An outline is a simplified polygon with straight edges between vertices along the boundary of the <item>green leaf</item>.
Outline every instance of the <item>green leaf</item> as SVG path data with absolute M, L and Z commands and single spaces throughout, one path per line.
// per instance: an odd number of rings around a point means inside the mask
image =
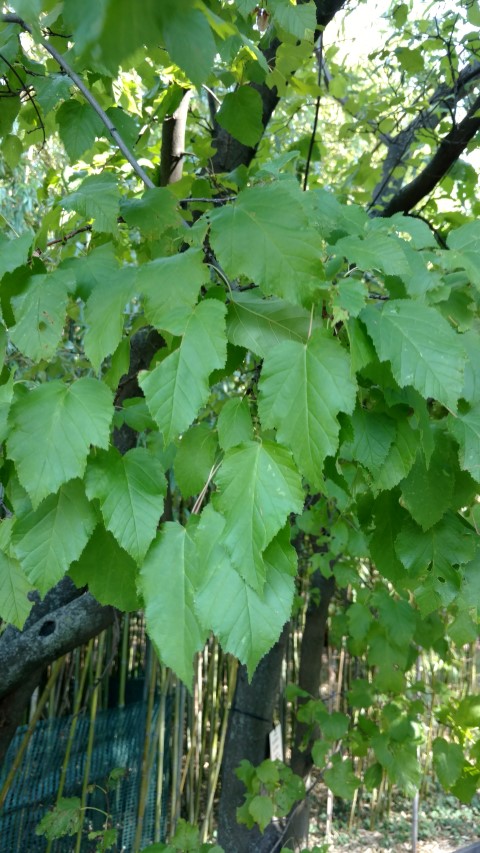
M 98 371 L 104 359 L 109 355 L 113 354 L 122 338 L 124 323 L 124 310 L 127 303 L 134 296 L 136 289 L 136 278 L 135 271 L 131 266 L 118 270 L 112 269 L 110 275 L 102 278 L 100 283 L 94 288 L 87 302 L 85 309 L 85 321 L 88 327 L 85 334 L 84 343 L 85 353 L 91 362 L 95 370 Z
M 468 412 L 448 417 L 448 428 L 459 444 L 459 459 L 462 470 L 467 470 L 471 475 L 475 481 L 480 482 L 480 401 L 470 408 Z
M 347 312 L 352 317 L 357 317 L 365 305 L 368 292 L 364 282 L 353 279 L 346 279 L 340 282 L 335 289 L 333 303 L 334 309 L 340 309 Z
M 233 448 L 227 452 L 216 479 L 218 492 L 215 498 L 215 507 L 227 519 L 223 540 L 235 567 L 241 575 L 254 590 L 261 592 L 265 584 L 266 570 L 262 555 L 268 545 L 283 526 L 289 514 L 301 512 L 304 498 L 300 477 L 293 463 L 290 453 L 284 448 L 267 441 L 261 442 L 250 441 Z
M 363 640 L 366 636 L 372 623 L 372 615 L 369 608 L 359 602 L 355 602 L 350 605 L 347 611 L 347 615 L 350 634 L 354 640 Z
M 395 422 L 382 413 L 369 411 L 362 407 L 358 407 L 352 417 L 352 425 L 354 432 L 354 438 L 352 446 L 353 457 L 363 465 L 375 476 L 381 472 L 396 434 Z
M 79 160 L 82 154 L 93 145 L 97 136 L 101 136 L 105 129 L 104 124 L 90 105 L 80 103 L 74 99 L 63 102 L 56 113 L 56 120 L 59 127 L 59 134 L 71 163 Z
M 99 452 L 89 461 L 85 479 L 88 499 L 98 499 L 106 528 L 112 533 L 120 545 L 140 564 L 155 536 L 163 509 L 164 497 L 166 493 L 166 482 L 162 467 L 157 458 L 145 448 L 139 447 L 130 450 L 123 455 L 113 448 L 106 452 Z
M 444 738 L 438 737 L 433 741 L 432 749 L 434 769 L 443 787 L 448 790 L 458 779 L 462 771 L 465 761 L 462 749 L 459 744 L 446 741 Z
M 105 172 L 98 175 L 91 175 L 85 178 L 78 188 L 60 201 L 61 206 L 66 210 L 73 210 L 89 220 L 94 220 L 96 230 L 102 232 L 116 232 L 119 213 L 119 201 L 120 197 L 116 179 L 112 174 Z
M 360 781 L 354 774 L 351 761 L 347 760 L 342 760 L 339 755 L 334 755 L 332 761 L 332 767 L 324 771 L 323 776 L 325 782 L 335 796 L 339 796 L 343 799 L 351 800 L 355 792 L 360 785 Z
M 68 99 L 72 86 L 72 82 L 68 76 L 63 73 L 55 73 L 50 71 L 48 75 L 44 77 L 38 77 L 35 82 L 35 95 L 36 101 L 40 108 L 45 112 L 49 112 L 65 99 Z
M 461 396 L 471 404 L 475 404 L 480 403 L 480 341 L 476 332 L 471 330 L 462 335 L 462 342 L 467 354 L 467 360 L 465 368 L 465 381 L 463 390 Z
M 410 269 L 402 241 L 395 237 L 377 233 L 367 234 L 363 239 L 352 235 L 342 238 L 336 242 L 333 248 L 333 253 L 343 255 L 350 261 L 354 261 L 357 266 L 363 270 L 380 269 L 388 275 L 408 276 Z
M 216 115 L 216 119 L 220 125 L 243 144 L 247 146 L 252 147 L 256 145 L 263 133 L 262 113 L 262 102 L 259 92 L 249 86 L 245 85 L 232 92 L 225 95 L 220 109 Z
M 349 727 L 349 717 L 345 714 L 338 712 L 332 712 L 322 717 L 321 728 L 323 736 L 332 740 L 337 740 L 345 736 Z
M 414 610 L 408 602 L 402 599 L 394 598 L 383 588 L 379 588 L 372 594 L 372 606 L 376 608 L 378 613 L 378 621 L 381 625 L 391 644 L 399 646 L 401 648 L 407 647 L 412 640 L 416 626 L 416 615 Z
M 12 548 L 25 574 L 34 587 L 44 596 L 64 576 L 71 563 L 79 558 L 96 524 L 95 514 L 85 495 L 83 484 L 77 479 L 62 486 L 57 493 L 46 498 L 35 510 L 31 509 L 16 520 L 12 532 Z
M 232 294 L 229 305 L 227 320 L 227 332 L 229 341 L 234 344 L 245 347 L 261 357 L 266 357 L 272 347 L 284 340 L 293 340 L 298 342 L 307 343 L 311 319 L 308 311 L 299 306 L 294 306 L 280 299 L 264 299 L 252 292 Z
M 223 366 L 226 356 L 226 342 L 224 330 L 225 306 L 220 301 L 210 299 L 199 304 L 188 319 L 180 347 L 168 356 L 149 373 L 144 372 L 140 374 L 139 384 L 144 392 L 149 409 L 161 432 L 167 445 L 191 424 L 203 404 L 207 401 L 209 392 L 208 377 L 213 370 Z
M 216 432 L 203 423 L 192 427 L 181 437 L 174 463 L 174 472 L 177 483 L 182 493 L 183 497 L 188 498 L 201 492 L 211 475 L 218 448 Z
M 81 801 L 79 797 L 73 797 L 69 798 L 60 798 L 53 809 L 44 816 L 36 828 L 35 833 L 38 835 L 45 835 L 48 840 L 54 840 L 62 837 L 66 835 L 74 835 L 80 830 L 83 824 L 84 816 L 84 811 L 81 806 Z
M 375 481 L 373 485 L 376 491 L 391 490 L 407 476 L 416 457 L 418 446 L 418 433 L 411 427 L 408 419 L 398 420 L 395 438 L 379 471 L 375 471 Z
M 89 252 L 86 257 L 70 259 L 65 262 L 63 267 L 73 271 L 77 282 L 76 295 L 86 302 L 95 288 L 101 287 L 104 282 L 110 282 L 115 280 L 120 268 L 116 258 L 113 244 L 108 242 Z
M 222 544 L 225 528 L 225 520 L 209 506 L 204 510 L 196 535 L 196 545 L 201 568 L 202 580 L 195 602 L 196 611 L 203 626 L 216 634 L 225 652 L 231 653 L 246 665 L 251 679 L 259 661 L 270 649 L 278 638 L 284 625 L 290 617 L 294 593 L 294 575 L 296 571 L 296 552 L 290 544 L 288 527 L 283 529 L 273 540 L 263 554 L 265 569 L 265 585 L 261 595 L 251 588 L 232 565 Z
M 454 716 L 455 722 L 458 726 L 472 728 L 480 728 L 480 695 L 478 694 L 465 696 L 460 702 Z
M 98 524 L 81 555 L 79 560 L 70 566 L 69 574 L 77 587 L 88 586 L 90 592 L 101 604 L 114 606 L 126 612 L 137 610 L 140 606 L 136 590 L 137 567 L 133 560 L 117 543 L 112 534 L 106 531 L 102 525 Z
M 145 602 L 147 630 L 160 658 L 166 665 L 171 667 L 190 689 L 193 678 L 193 657 L 204 645 L 206 634 L 200 626 L 194 610 L 194 593 L 198 583 L 198 570 L 194 543 L 188 531 L 175 521 L 165 524 L 152 545 L 146 557 L 140 573 L 139 588 Z
M 370 550 L 372 558 L 380 572 L 389 580 L 395 582 L 401 581 L 405 574 L 405 570 L 396 552 L 395 545 L 396 538 L 401 530 L 403 521 L 409 518 L 406 512 L 399 504 L 399 492 L 389 491 L 380 495 L 374 505 L 374 531 L 370 541 Z
M 221 448 L 226 451 L 235 446 L 244 442 L 249 441 L 253 438 L 253 428 L 249 405 L 247 399 L 235 398 L 227 400 L 222 408 L 219 416 L 217 425 L 219 442 Z
M 271 0 L 268 7 L 271 12 L 274 22 L 288 33 L 298 39 L 313 39 L 313 34 L 317 26 L 316 17 L 316 8 L 315 3 L 311 1 L 294 5 L 288 0 Z
M 61 270 L 47 275 L 39 275 L 31 277 L 25 290 L 19 295 L 12 298 L 12 305 L 16 323 L 10 330 L 10 337 L 15 346 L 27 357 L 35 361 L 52 358 L 60 342 L 63 331 L 68 296 L 67 289 L 70 283 L 70 277 Z
M 433 231 L 426 222 L 417 217 L 400 214 L 396 214 L 388 219 L 389 223 L 394 225 L 396 230 L 400 234 L 408 234 L 411 238 L 411 244 L 414 249 L 423 249 L 427 248 L 434 249 L 438 249 L 438 244 Z M 404 3 L 399 8 L 407 8 Z
M 466 601 L 469 608 L 472 608 L 474 602 L 468 598 L 466 594 L 465 573 L 464 575 L 461 593 L 457 615 L 448 626 L 448 635 L 457 647 L 461 647 L 468 644 L 477 642 L 478 632 L 478 624 L 477 619 L 472 619 L 468 612 L 461 609 L 461 600 Z
M 421 780 L 421 771 L 417 757 L 415 744 L 398 744 L 391 741 L 387 735 L 382 733 L 372 739 L 375 754 L 378 760 L 387 771 L 388 777 L 410 796 L 414 795 Z
M 83 475 L 90 444 L 105 449 L 108 445 L 110 423 L 113 415 L 112 394 L 106 386 L 92 378 L 84 377 L 67 386 L 57 379 L 38 387 L 19 398 L 12 408 L 10 418 L 11 431 L 7 443 L 8 455 L 16 464 L 20 481 L 29 494 L 34 508 L 38 506 L 41 500 L 69 480 Z
M 253 819 L 258 825 L 261 832 L 263 833 L 265 829 L 272 819 L 274 815 L 274 806 L 272 800 L 267 796 L 258 794 L 254 796 L 249 803 L 248 809 Z
M 439 434 L 435 444 L 435 448 L 428 466 L 423 455 L 419 453 L 414 464 L 405 480 L 401 484 L 401 488 L 404 504 L 417 523 L 425 530 L 437 523 L 449 509 L 452 499 L 455 483 L 455 474 L 458 469 L 452 445 Z
M 367 790 L 371 791 L 376 788 L 378 788 L 381 783 L 382 778 L 383 774 L 383 769 L 381 765 L 377 762 L 369 767 L 365 773 L 364 778 L 364 784 Z
M 99 65 L 103 73 L 107 68 L 111 75 L 115 76 L 119 65 L 144 45 L 150 47 L 162 41 L 157 13 L 158 4 L 151 0 L 143 0 L 142 15 L 135 15 L 132 0 L 101 0 L 93 5 L 85 4 L 81 16 L 74 0 L 67 0 L 68 18 L 77 34 L 77 53 L 83 53 L 83 60 L 95 68 Z M 92 59 L 95 53 L 96 62 Z
M 148 321 L 157 328 L 168 331 L 175 335 L 180 335 L 184 333 L 193 308 L 197 300 L 201 286 L 208 281 L 208 269 L 203 262 L 203 253 L 197 249 L 191 249 L 170 257 L 157 259 L 140 267 L 138 274 L 137 285 L 144 298 L 145 314 Z
M 370 305 L 361 314 L 381 361 L 390 361 L 394 377 L 400 386 L 413 385 L 425 398 L 432 397 L 454 411 L 462 389 L 465 355 L 460 338 L 451 327 L 435 309 L 416 302 L 404 300 L 394 300 L 385 304 L 379 309 Z
M 438 524 L 424 532 L 412 521 L 404 523 L 403 528 L 396 541 L 396 551 L 404 566 L 414 578 L 419 577 L 425 582 L 425 573 L 430 569 L 431 573 L 427 578 L 427 583 L 422 600 L 419 604 L 420 609 L 423 614 L 429 613 L 442 604 L 447 605 L 457 597 L 460 588 L 461 578 L 459 571 L 453 567 L 467 563 L 473 559 L 476 549 L 474 530 L 452 513 L 448 513 Z
M 33 601 L 29 600 L 27 596 L 34 588 L 26 576 L 19 562 L 13 557 L 1 550 L 0 555 L 0 617 L 4 622 L 14 624 L 17 628 L 22 629 L 32 607 Z M 6 524 L 7 520 L 2 520 L 2 527 Z
M 127 199 L 123 198 L 120 203 L 120 214 L 130 227 L 139 229 L 147 239 L 157 239 L 168 229 L 172 227 L 179 227 L 183 221 L 178 211 L 178 201 L 170 190 L 166 188 L 155 187 L 146 191 L 140 198 Z M 182 253 L 177 257 L 184 257 L 186 253 Z
M 232 278 L 238 277 L 239 273 L 249 276 L 262 290 L 265 295 L 275 295 L 295 303 L 309 303 L 319 286 L 322 273 L 320 239 L 309 219 L 301 191 L 297 185 L 288 181 L 247 188 L 238 194 L 235 203 L 207 214 L 207 219 L 211 228 L 211 243 L 217 257 L 227 274 Z
M 4 235 L 0 235 L 0 279 L 8 272 L 12 272 L 19 267 L 25 265 L 28 259 L 29 251 L 33 241 L 33 232 L 29 231 L 25 231 L 22 235 L 14 239 L 9 239 Z
M 402 68 L 409 73 L 414 74 L 421 72 L 424 67 L 424 56 L 421 48 L 414 49 L 406 47 L 397 47 L 395 52 Z
M 461 803 L 469 804 L 477 793 L 480 782 L 480 773 L 477 768 L 468 763 L 466 763 L 459 779 L 451 789 L 451 793 L 460 800 Z
M 171 58 L 186 74 L 195 86 L 199 88 L 209 75 L 212 69 L 217 49 L 213 35 L 206 17 L 200 9 L 193 8 L 189 0 L 162 0 L 162 4 L 157 6 L 163 29 L 164 44 Z
M 325 765 L 329 751 L 331 750 L 331 744 L 328 742 L 320 740 L 316 740 L 313 744 L 312 749 L 312 759 L 314 763 L 318 768 L 323 769 Z
M 262 423 L 265 429 L 273 427 L 277 428 L 277 440 L 290 448 L 300 470 L 313 486 L 320 487 L 322 483 L 322 470 L 325 457 L 334 454 L 338 445 L 339 424 L 336 417 L 340 411 L 350 413 L 355 405 L 356 386 L 352 378 L 348 356 L 341 346 L 327 331 L 317 329 L 305 345 L 291 341 L 278 344 L 264 360 L 259 388 L 260 393 L 259 412 Z

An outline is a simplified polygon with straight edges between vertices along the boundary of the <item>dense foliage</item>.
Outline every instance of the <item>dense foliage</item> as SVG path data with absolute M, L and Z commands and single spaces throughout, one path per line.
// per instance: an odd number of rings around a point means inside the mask
M 128 611 L 144 607 L 150 636 L 162 661 L 191 685 L 193 660 L 210 632 L 253 673 L 291 615 L 299 552 L 305 573 L 319 571 L 349 593 L 330 630 L 367 659 L 371 677 L 358 679 L 349 697 L 353 717 L 328 713 L 315 697 L 300 709 L 304 723 L 320 723 L 324 736 L 312 752 L 333 792 L 350 797 L 359 783 L 350 764 L 328 750 L 348 736 L 360 755 L 370 746 L 376 756 L 364 783 L 375 788 L 383 771 L 409 792 L 419 784 L 416 741 L 423 704 L 421 682 L 415 682 L 414 662 L 423 648 L 446 660 L 451 643 L 459 647 L 477 640 L 480 579 L 477 494 L 480 477 L 479 206 L 473 160 L 458 158 L 475 148 L 478 119 L 479 4 L 430 4 L 427 16 L 408 3 L 397 4 L 387 12 L 388 45 L 372 51 L 364 68 L 327 38 L 318 32 L 343 4 L 269 0 L 262 12 L 249 0 L 146 0 L 140 13 L 132 0 L 65 1 L 19 0 L 5 8 L 0 31 L 0 117 L 2 182 L 0 427 L 3 518 L 0 527 L 0 616 L 21 629 L 31 610 L 33 589 L 46 596 L 66 573 L 100 603 Z M 433 757 L 441 783 L 465 801 L 472 797 L 480 778 L 480 748 L 469 732 L 480 725 L 480 697 L 470 696 L 444 704 L 442 720 L 449 735 L 434 742 Z M 168 126 L 189 108 L 184 148 L 168 160 Z M 381 716 L 374 711 L 377 696 L 388 697 Z M 184 172 L 170 179 L 179 160 Z

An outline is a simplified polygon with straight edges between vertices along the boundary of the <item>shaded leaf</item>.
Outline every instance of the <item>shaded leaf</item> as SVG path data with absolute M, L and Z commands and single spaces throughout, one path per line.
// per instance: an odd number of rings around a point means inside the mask
M 178 201 L 169 189 L 162 187 L 155 187 L 144 192 L 140 198 L 122 198 L 120 202 L 120 213 L 130 227 L 138 227 L 143 235 L 150 239 L 159 238 L 167 229 L 182 225 L 183 221 L 178 211 Z M 177 257 L 184 257 L 183 253 Z
M 61 487 L 57 494 L 50 495 L 34 510 L 30 510 L 16 520 L 12 532 L 12 549 L 29 581 L 43 596 L 62 578 L 73 561 L 79 558 L 94 528 L 96 521 L 94 510 L 86 499 L 83 485 L 80 480 L 74 480 Z
M 163 509 L 164 497 L 166 493 L 166 481 L 161 464 L 155 456 L 145 448 L 137 447 L 122 455 L 112 447 L 106 452 L 99 452 L 89 461 L 85 478 L 87 494 L 90 500 L 98 498 L 106 528 L 114 535 L 120 546 L 126 550 L 139 565 L 141 563 L 155 535 Z
M 221 447 L 224 451 L 253 438 L 253 428 L 248 401 L 240 398 L 232 398 L 225 403 L 221 410 L 217 424 L 219 443 Z
M 243 144 L 252 147 L 258 142 L 263 132 L 262 113 L 262 102 L 259 92 L 249 86 L 243 85 L 234 91 L 226 94 L 223 100 L 221 108 L 216 115 L 216 119 L 220 125 Z
M 90 592 L 101 604 L 114 606 L 125 612 L 137 610 L 140 606 L 136 589 L 137 568 L 134 561 L 117 543 L 112 534 L 106 531 L 102 525 L 98 524 L 78 561 L 70 566 L 69 573 L 77 587 L 88 586 Z
M 264 299 L 254 292 L 234 293 L 229 303 L 227 319 L 227 332 L 229 341 L 237 345 L 245 347 L 261 357 L 265 357 L 270 351 L 272 347 L 284 340 L 294 340 L 299 342 L 306 343 L 310 326 L 310 312 L 299 306 L 295 306 L 276 298 Z
M 218 448 L 216 432 L 204 423 L 192 427 L 181 437 L 174 463 L 174 470 L 175 478 L 183 496 L 187 498 L 197 494 L 202 490 L 211 474 Z

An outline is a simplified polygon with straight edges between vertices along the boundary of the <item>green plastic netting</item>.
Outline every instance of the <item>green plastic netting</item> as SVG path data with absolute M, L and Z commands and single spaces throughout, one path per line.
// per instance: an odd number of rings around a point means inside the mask
M 44 853 L 48 847 L 45 837 L 35 835 L 35 829 L 43 816 L 55 802 L 72 720 L 72 716 L 38 722 L 16 775 L 0 817 L 0 853 Z M 108 810 L 117 829 L 117 851 L 131 852 L 137 823 L 138 802 L 141 779 L 141 762 L 145 733 L 146 703 L 140 702 L 128 706 L 99 712 L 96 719 L 89 782 L 103 786 L 113 768 L 124 768 L 127 772 L 113 791 L 109 792 Z M 63 797 L 80 796 L 84 772 L 90 721 L 87 715 L 78 719 L 68 766 Z M 152 745 L 155 755 L 150 776 L 144 821 L 142 845 L 154 842 L 155 805 L 157 796 L 157 749 Z M 167 716 L 162 803 L 161 834 L 164 838 L 164 825 L 168 795 L 168 735 L 170 711 L 167 703 Z M 0 776 L 0 789 L 18 750 L 27 726 L 19 728 L 9 748 Z M 51 853 L 72 853 L 75 847 L 75 836 L 53 841 Z M 106 809 L 105 795 L 97 789 L 90 795 L 89 804 L 101 809 Z M 96 845 L 85 837 L 82 843 L 82 853 L 91 853 Z M 102 817 L 92 811 L 88 813 L 93 820 L 93 829 L 101 829 Z M 154 731 L 158 710 L 157 704 L 151 731 Z

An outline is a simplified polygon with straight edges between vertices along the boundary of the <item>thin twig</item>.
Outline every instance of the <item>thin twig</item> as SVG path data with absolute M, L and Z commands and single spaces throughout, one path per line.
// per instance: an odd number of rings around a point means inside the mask
M 16 77 L 20 83 L 24 93 L 31 103 L 38 118 L 43 139 L 42 148 L 46 142 L 46 136 L 44 123 L 35 100 L 28 87 L 24 82 L 14 67 L 6 58 L 3 54 L 0 54 L 0 58 Z
M 69 240 L 81 233 L 88 232 L 92 231 L 92 225 L 87 225 L 78 228 L 66 234 L 59 238 L 52 239 L 46 243 L 46 246 L 52 246 L 58 244 L 65 244 Z
M 303 186 L 303 190 L 306 191 L 308 184 L 308 180 L 313 151 L 318 123 L 321 95 L 319 94 L 316 99 L 314 121 L 308 149 L 305 171 Z M 318 45 L 315 51 L 318 65 L 318 85 L 320 86 L 321 82 L 323 51 L 323 36 L 320 34 Z
M 155 184 L 145 172 L 121 137 L 110 119 L 79 76 L 71 67 L 61 54 L 51 45 L 41 37 L 40 42 L 44 48 L 55 60 L 62 69 L 70 78 L 100 118 L 120 150 L 147 188 L 151 189 L 155 188 Z M 3 23 L 14 23 L 32 35 L 32 28 L 19 16 L 8 14 L 3 14 L 0 19 Z
M 191 197 L 179 200 L 179 204 L 202 203 L 223 204 L 229 202 L 235 201 L 238 196 L 228 196 L 224 197 L 217 198 L 197 197 Z
M 198 514 L 208 490 L 210 484 L 220 467 L 221 462 L 213 465 L 210 471 L 206 482 L 200 493 L 197 498 L 192 509 L 192 514 Z

